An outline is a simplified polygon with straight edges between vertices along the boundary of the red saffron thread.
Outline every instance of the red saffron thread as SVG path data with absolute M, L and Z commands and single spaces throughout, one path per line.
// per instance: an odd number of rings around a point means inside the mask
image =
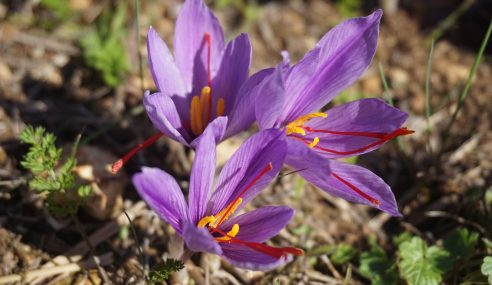
M 206 44 L 207 44 L 207 78 L 208 86 L 211 87 L 211 37 L 210 33 L 206 32 L 204 35 L 204 39 Z
M 297 256 L 301 256 L 305 253 L 302 249 L 291 247 L 272 247 L 262 243 L 244 241 L 228 235 L 224 232 L 216 228 L 212 228 L 210 229 L 230 238 L 230 240 L 224 242 L 232 243 L 236 243 L 247 247 L 275 258 L 278 259 L 287 254 L 292 254 Z
M 317 145 L 313 147 L 322 151 L 339 155 L 349 155 L 364 151 L 377 145 L 382 144 L 396 137 L 411 134 L 415 132 L 406 128 L 400 128 L 388 134 L 386 134 L 378 140 L 363 147 L 354 150 L 348 151 L 339 151 L 322 147 Z M 301 141 L 306 144 L 310 144 L 310 141 L 301 137 L 291 136 L 291 137 Z M 371 135 L 364 135 L 367 137 L 376 137 L 377 133 L 371 133 Z M 363 133 L 359 132 L 354 132 L 358 135 L 355 136 L 362 136 Z M 353 134 L 348 134 L 351 132 L 345 132 L 345 135 L 355 135 Z M 325 131 L 328 132 L 336 132 L 334 131 Z
M 378 206 L 382 203 L 380 201 L 376 199 L 365 193 L 359 189 L 357 187 L 346 180 L 337 175 L 336 173 L 332 172 L 331 175 L 332 175 L 341 182 L 350 188 L 365 199 L 377 206 Z
M 210 95 L 208 99 L 208 104 L 209 108 L 208 113 L 206 117 L 206 122 L 204 123 L 209 123 L 212 112 L 212 98 L 211 77 L 211 37 L 210 33 L 206 32 L 204 36 L 205 43 L 207 44 L 207 82 L 208 86 L 210 89 Z
M 162 136 L 163 136 L 163 133 L 159 133 L 149 138 L 145 141 L 136 146 L 120 159 L 113 164 L 112 167 L 112 173 L 115 174 L 121 169 L 126 162 L 130 159 L 139 151 L 151 145 L 156 141 Z
M 303 127 L 306 131 L 310 132 L 321 133 L 333 134 L 338 135 L 361 136 L 364 137 L 383 138 L 386 134 L 387 133 L 367 132 L 353 132 L 341 131 L 321 130 L 313 129 L 310 127 Z

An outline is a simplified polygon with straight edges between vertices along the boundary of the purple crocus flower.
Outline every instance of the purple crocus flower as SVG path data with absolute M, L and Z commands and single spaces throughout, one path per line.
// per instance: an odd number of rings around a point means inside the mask
M 252 50 L 248 35 L 241 34 L 225 45 L 223 31 L 217 19 L 201 0 L 186 0 L 177 18 L 174 39 L 174 56 L 155 30 L 151 27 L 147 36 L 148 59 L 150 70 L 158 92 L 151 94 L 147 91 L 144 96 L 144 107 L 153 124 L 160 132 L 135 148 L 113 166 L 114 173 L 139 150 L 148 146 L 164 135 L 190 147 L 194 147 L 194 140 L 201 135 L 207 127 L 217 128 L 214 119 L 221 116 L 229 117 L 223 137 L 215 137 L 217 142 L 229 137 L 249 127 L 255 120 L 253 99 L 251 95 L 258 84 L 271 70 L 265 70 L 248 79 L 248 75 L 251 62 Z M 222 133 L 219 129 L 215 133 Z
M 283 206 L 267 206 L 233 217 L 236 213 L 276 176 L 284 161 L 286 150 L 286 143 L 278 130 L 268 130 L 260 132 L 248 139 L 237 151 L 225 165 L 219 176 L 215 192 L 211 193 L 215 167 L 216 148 L 214 134 L 210 129 L 206 129 L 197 144 L 196 153 L 191 173 L 188 202 L 187 204 L 177 183 L 172 176 L 156 168 L 145 168 L 133 177 L 133 182 L 140 195 L 161 218 L 170 224 L 183 239 L 188 249 L 194 252 L 207 252 L 219 255 L 235 266 L 255 270 L 267 270 L 284 264 L 292 259 L 292 255 L 303 255 L 302 250 L 290 247 L 276 248 L 262 243 L 276 235 L 293 217 L 294 212 L 291 208 Z
M 330 100 L 360 77 L 370 63 L 375 53 L 382 11 L 378 10 L 366 17 L 349 19 L 334 28 L 324 36 L 312 50 L 307 53 L 299 63 L 289 67 L 288 56 L 284 53 L 284 60 L 268 78 L 264 80 L 258 90 L 258 102 L 256 106 L 256 115 L 260 129 L 276 128 L 283 130 L 288 142 L 287 164 L 300 171 L 300 175 L 316 186 L 327 192 L 350 201 L 374 206 L 395 216 L 399 214 L 394 196 L 389 186 L 380 178 L 365 168 L 341 162 L 335 159 L 362 154 L 374 150 L 392 138 L 413 132 L 401 127 L 408 115 L 378 99 L 364 99 L 341 105 L 324 112 L 317 111 L 327 104 Z

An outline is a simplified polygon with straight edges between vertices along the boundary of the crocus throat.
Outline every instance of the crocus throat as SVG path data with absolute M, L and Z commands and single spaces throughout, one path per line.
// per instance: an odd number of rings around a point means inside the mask
M 269 163 L 253 180 L 248 183 L 232 202 L 217 214 L 204 217 L 198 223 L 197 227 L 203 227 L 207 226 L 210 233 L 217 233 L 223 236 L 219 237 L 215 237 L 215 240 L 220 243 L 234 243 L 242 245 L 257 251 L 268 255 L 278 259 L 288 254 L 293 254 L 299 256 L 303 254 L 302 250 L 297 248 L 287 247 L 276 248 L 260 243 L 244 241 L 236 238 L 236 236 L 239 232 L 240 227 L 238 224 L 234 224 L 231 229 L 227 233 L 219 229 L 220 225 L 225 221 L 236 211 L 238 207 L 243 201 L 242 197 L 257 181 L 273 168 L 272 163 Z
M 197 227 L 204 227 L 208 225 L 209 229 L 218 227 L 234 213 L 242 202 L 243 201 L 242 196 L 262 177 L 269 171 L 273 168 L 272 163 L 269 163 L 252 181 L 248 183 L 245 187 L 237 196 L 237 197 L 222 210 L 218 214 L 214 215 L 207 216 L 201 219 L 198 223 Z M 237 231 L 232 235 L 235 236 L 239 230 L 239 225 L 237 225 Z
M 204 130 L 213 117 L 212 114 L 212 99 L 211 76 L 211 37 L 209 33 L 204 33 L 204 42 L 207 47 L 207 86 L 203 87 L 201 91 L 200 95 L 193 96 L 191 101 L 190 108 L 190 125 L 191 131 L 196 137 L 203 133 Z M 224 99 L 220 98 L 217 102 L 216 111 L 216 116 L 221 116 L 224 114 L 225 104 Z

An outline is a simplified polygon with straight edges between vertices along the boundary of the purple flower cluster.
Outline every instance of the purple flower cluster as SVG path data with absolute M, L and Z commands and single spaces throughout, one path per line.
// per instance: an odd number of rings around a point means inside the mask
M 302 249 L 290 247 L 273 247 L 263 244 L 286 226 L 293 216 L 295 210 L 284 206 L 267 206 L 235 216 L 252 199 L 275 178 L 284 164 L 290 166 L 308 181 L 324 191 L 352 202 L 370 205 L 395 216 L 400 216 L 392 190 L 381 178 L 364 168 L 342 162 L 337 159 L 361 154 L 374 150 L 395 137 L 413 133 L 402 126 L 408 115 L 378 99 L 362 99 L 335 107 L 325 112 L 318 111 L 344 89 L 357 80 L 367 68 L 375 54 L 382 11 L 378 10 L 366 17 L 350 19 L 332 29 L 296 64 L 290 66 L 287 52 L 282 53 L 285 59 L 274 68 L 266 69 L 248 77 L 252 51 L 248 36 L 243 33 L 225 45 L 223 31 L 216 18 L 201 0 L 186 0 L 177 19 L 174 41 L 174 56 L 152 27 L 147 36 L 149 65 L 158 92 L 144 95 L 144 106 L 153 124 L 160 132 L 134 149 L 114 166 L 115 172 L 137 151 L 149 145 L 164 135 L 194 149 L 195 157 L 191 171 L 188 202 L 172 176 L 157 168 L 145 168 L 133 177 L 133 183 L 141 196 L 161 218 L 170 224 L 182 238 L 190 251 L 218 254 L 235 266 L 257 270 L 268 270 L 289 262 L 293 255 L 303 255 Z M 214 185 L 216 145 L 225 139 L 246 129 L 256 121 L 261 131 L 247 139 L 225 165 Z

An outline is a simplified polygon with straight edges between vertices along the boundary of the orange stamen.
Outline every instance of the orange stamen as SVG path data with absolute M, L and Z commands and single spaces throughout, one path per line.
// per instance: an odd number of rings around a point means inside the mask
M 221 225 L 224 220 L 230 215 L 233 209 L 235 210 L 238 207 L 234 205 L 236 205 L 238 200 L 241 199 L 244 194 L 247 191 L 263 176 L 269 171 L 273 168 L 273 166 L 271 162 L 252 180 L 252 181 L 245 186 L 245 187 L 237 196 L 227 207 L 226 210 L 223 215 L 219 221 L 216 225 L 217 227 Z
M 151 145 L 156 141 L 162 136 L 163 136 L 163 133 L 159 133 L 151 137 L 142 143 L 141 143 L 128 152 L 127 154 L 117 161 L 112 165 L 112 173 L 115 174 L 121 169 L 126 162 L 130 159 L 139 151 Z
M 216 115 L 219 116 L 223 116 L 225 111 L 225 102 L 223 98 L 220 98 L 217 103 Z
M 332 172 L 331 175 L 332 175 L 341 182 L 350 188 L 362 197 L 370 202 L 375 205 L 378 206 L 382 203 L 378 200 L 365 193 L 359 189 L 357 187 L 346 180 L 337 175 L 336 173 Z

